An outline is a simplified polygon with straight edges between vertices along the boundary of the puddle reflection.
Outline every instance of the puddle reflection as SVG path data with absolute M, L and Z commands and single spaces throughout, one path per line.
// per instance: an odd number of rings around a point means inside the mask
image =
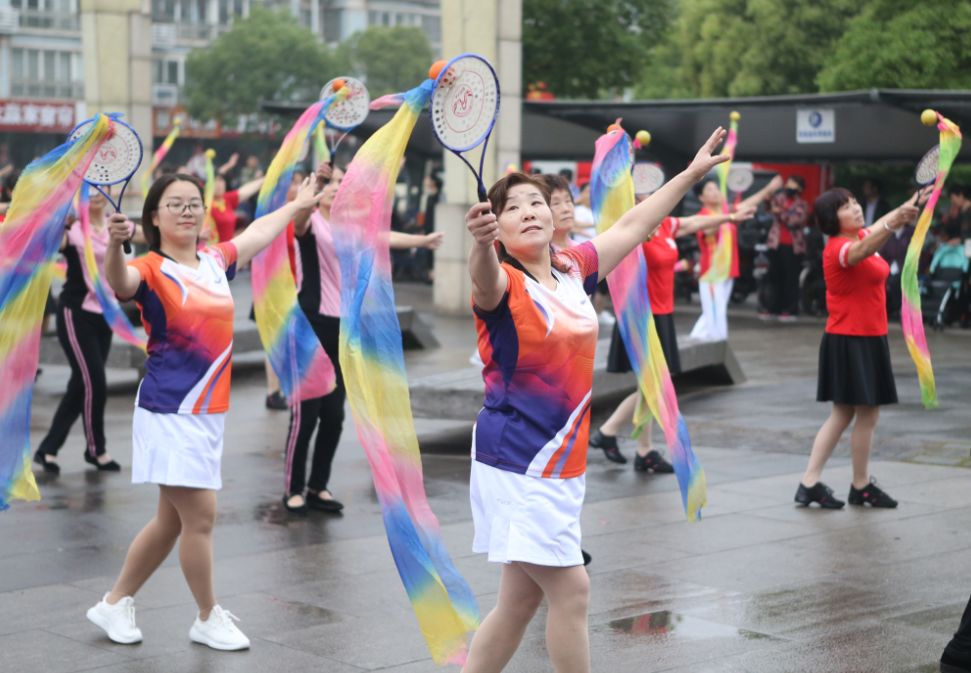
M 653 638 L 677 638 L 687 640 L 695 640 L 719 638 L 739 638 L 747 640 L 772 638 L 765 634 L 705 620 L 664 610 L 616 620 L 609 622 L 609 627 L 615 631 L 635 636 L 645 636 Z

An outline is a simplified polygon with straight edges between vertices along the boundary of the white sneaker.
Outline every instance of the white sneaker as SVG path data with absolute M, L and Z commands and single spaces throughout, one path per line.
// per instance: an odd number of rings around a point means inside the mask
M 233 622 L 239 620 L 235 615 L 217 605 L 212 608 L 208 620 L 204 621 L 197 617 L 189 632 L 190 639 L 194 642 L 206 645 L 214 649 L 228 651 L 247 649 L 250 647 L 250 641 Z
M 93 623 L 103 629 L 113 642 L 121 644 L 134 644 L 142 641 L 142 631 L 136 626 L 134 600 L 131 596 L 124 597 L 112 606 L 106 602 L 108 595 L 106 593 L 102 600 L 87 611 L 86 616 Z
M 607 327 L 612 327 L 616 322 L 616 317 L 606 310 L 602 310 L 598 315 L 598 322 L 603 325 Z

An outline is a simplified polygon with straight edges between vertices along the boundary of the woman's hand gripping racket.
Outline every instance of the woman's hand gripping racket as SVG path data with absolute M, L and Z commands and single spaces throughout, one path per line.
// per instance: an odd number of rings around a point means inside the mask
M 114 207 L 117 213 L 122 211 L 120 207 L 125 190 L 140 165 L 143 155 L 143 148 L 139 136 L 132 127 L 120 120 L 118 114 L 109 114 L 111 121 L 111 132 L 106 141 L 102 144 L 84 176 L 84 181 L 96 188 Z M 74 141 L 85 134 L 87 125 L 94 123 L 93 118 L 80 123 L 69 135 L 69 140 Z M 123 183 L 116 202 L 104 187 Z M 130 239 L 124 242 L 124 252 L 131 253 Z
M 915 169 L 913 179 L 918 188 L 916 198 L 914 204 L 918 209 L 922 206 L 922 201 L 926 200 L 932 190 L 930 187 L 936 180 L 939 168 L 940 146 L 935 144 L 920 160 Z
M 325 84 L 320 93 L 319 100 L 326 100 L 330 95 L 335 98 L 326 108 L 323 119 L 326 126 L 329 151 L 331 158 L 335 155 L 338 147 L 350 132 L 365 120 L 370 110 L 370 101 L 368 89 L 361 81 L 351 77 L 339 77 L 331 80 Z M 323 128 L 319 127 L 317 133 L 324 133 Z
M 489 138 L 494 127 L 499 110 L 500 100 L 499 83 L 494 69 L 486 59 L 476 54 L 467 53 L 454 58 L 443 66 L 435 78 L 435 87 L 431 100 L 430 111 L 433 130 L 440 143 L 464 162 L 476 177 L 479 202 L 487 202 L 487 194 L 482 178 L 483 165 Z M 478 171 L 462 153 L 481 146 Z

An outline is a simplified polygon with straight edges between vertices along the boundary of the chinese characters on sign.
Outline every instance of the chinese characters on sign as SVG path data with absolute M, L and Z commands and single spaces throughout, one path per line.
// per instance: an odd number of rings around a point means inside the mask
M 18 131 L 66 133 L 74 128 L 76 116 L 74 102 L 6 99 L 0 101 L 0 131 Z

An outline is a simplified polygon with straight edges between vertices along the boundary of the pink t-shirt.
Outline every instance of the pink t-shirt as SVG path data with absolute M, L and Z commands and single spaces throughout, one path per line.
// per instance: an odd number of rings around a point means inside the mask
M 316 314 L 333 317 L 340 317 L 340 297 L 341 283 L 340 272 L 330 224 L 318 211 L 314 211 L 310 218 L 310 229 L 302 236 L 298 236 L 296 249 L 299 302 L 303 311 L 311 316 Z
M 94 291 L 93 285 L 84 258 L 84 237 L 79 223 L 75 223 L 67 230 L 67 245 L 72 248 L 72 254 L 69 258 L 69 264 L 78 263 L 80 267 L 87 290 L 81 305 L 84 311 L 101 314 L 102 310 L 101 306 Z M 109 237 L 107 228 L 96 229 L 92 226 L 92 246 L 99 274 L 103 277 L 106 250 Z M 78 256 L 76 260 L 72 258 L 74 253 Z

